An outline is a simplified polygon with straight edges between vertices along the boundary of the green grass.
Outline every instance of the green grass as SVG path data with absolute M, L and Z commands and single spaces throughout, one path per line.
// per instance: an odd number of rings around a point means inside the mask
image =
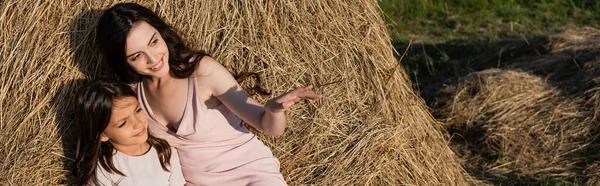
M 534 185 L 547 186 L 577 186 L 577 184 L 563 180 L 555 178 L 549 177 L 545 177 L 538 180 L 538 182 Z
M 403 63 L 407 72 L 415 82 L 419 76 L 436 75 L 438 69 L 452 59 L 462 58 L 479 54 L 487 46 L 505 38 L 528 38 L 568 27 L 590 26 L 598 28 L 600 24 L 600 3 L 593 0 L 380 0 L 379 3 L 395 43 L 406 44 L 411 38 L 421 43 L 431 44 L 436 47 L 425 49 L 416 49 L 421 51 L 405 57 Z
M 389 17 L 388 22 L 393 33 L 393 37 L 401 42 L 405 42 L 413 35 L 417 38 L 429 41 L 466 40 L 477 40 L 477 42 L 491 42 L 504 37 L 519 37 L 542 34 L 550 30 L 558 29 L 568 26 L 578 26 L 583 25 L 596 26 L 600 23 L 598 13 L 600 9 L 600 4 L 592 0 L 382 0 L 378 2 L 382 9 Z

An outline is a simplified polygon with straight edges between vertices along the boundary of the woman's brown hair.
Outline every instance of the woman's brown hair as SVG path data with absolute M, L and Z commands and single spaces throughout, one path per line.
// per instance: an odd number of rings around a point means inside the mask
M 96 39 L 106 62 L 116 74 L 118 79 L 128 84 L 140 82 L 144 77 L 137 73 L 127 64 L 125 50 L 126 39 L 129 33 L 136 23 L 141 21 L 145 21 L 156 29 L 163 38 L 167 46 L 169 55 L 169 65 L 170 71 L 176 78 L 187 78 L 194 72 L 195 68 L 201 59 L 208 54 L 202 51 L 194 51 L 185 45 L 183 41 L 175 29 L 166 23 L 152 11 L 143 6 L 133 3 L 121 3 L 115 5 L 104 12 L 99 21 L 96 32 Z
M 156 14 L 151 10 L 138 4 L 132 3 L 119 3 L 108 9 L 104 12 L 99 21 L 96 30 L 96 39 L 101 52 L 104 57 L 104 61 L 116 75 L 117 79 L 128 84 L 137 83 L 143 79 L 143 75 L 140 75 L 131 68 L 126 61 L 125 47 L 128 34 L 137 22 L 141 21 L 145 21 L 156 29 L 163 38 L 167 46 L 169 55 L 168 63 L 171 74 L 177 78 L 186 78 L 193 74 L 198 64 L 204 56 L 210 56 L 202 50 L 195 51 L 187 46 L 179 35 L 176 29 L 166 23 Z M 241 82 L 251 75 L 256 79 L 256 83 L 247 90 L 264 95 L 271 94 L 260 86 L 261 80 L 257 74 L 252 72 L 242 72 L 234 76 L 238 82 Z

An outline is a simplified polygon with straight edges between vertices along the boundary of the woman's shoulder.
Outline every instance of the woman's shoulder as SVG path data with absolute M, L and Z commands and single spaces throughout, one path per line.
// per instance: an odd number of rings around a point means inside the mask
M 226 76 L 231 76 L 230 72 L 221 64 L 218 62 L 213 58 L 209 56 L 204 56 L 199 62 L 195 70 L 195 74 L 199 80 L 210 80 L 212 81 L 217 80 L 217 81 L 221 79 L 226 78 Z
M 209 56 L 204 56 L 200 61 L 195 72 L 196 81 L 197 85 L 204 87 L 206 95 L 219 95 L 223 92 L 226 91 L 232 87 L 236 86 L 237 83 L 235 79 L 227 69 L 213 58 Z
M 210 56 L 195 56 L 197 57 L 201 57 L 201 59 L 199 59 L 199 61 L 195 71 L 199 74 L 202 75 L 206 75 L 211 73 L 215 70 L 218 70 L 215 68 L 225 68 L 213 58 Z

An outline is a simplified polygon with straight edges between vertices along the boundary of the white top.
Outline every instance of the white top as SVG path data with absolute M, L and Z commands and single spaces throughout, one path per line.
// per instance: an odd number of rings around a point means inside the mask
M 168 186 L 180 186 L 186 183 L 182 173 L 177 151 L 171 146 L 171 154 L 169 172 L 162 169 L 157 152 L 152 146 L 146 154 L 139 156 L 130 156 L 117 151 L 116 154 L 112 157 L 113 165 L 126 176 L 124 177 L 118 174 L 114 174 L 108 173 L 99 163 L 96 173 L 97 179 L 101 186 L 107 186 L 117 185 L 122 186 Z

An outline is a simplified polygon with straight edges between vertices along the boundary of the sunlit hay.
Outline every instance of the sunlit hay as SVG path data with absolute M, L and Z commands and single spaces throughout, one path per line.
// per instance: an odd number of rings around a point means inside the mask
M 322 101 L 303 101 L 287 112 L 289 117 L 287 131 L 283 137 L 275 138 L 259 135 L 281 161 L 281 170 L 289 185 L 313 184 L 318 185 L 464 185 L 471 181 L 459 164 L 443 137 L 441 127 L 432 117 L 419 97 L 414 93 L 402 67 L 394 57 L 389 36 L 375 1 L 247 1 L 170 1 L 142 2 L 176 27 L 193 48 L 205 50 L 235 73 L 246 71 L 257 72 L 263 80 L 262 86 L 274 93 L 270 96 L 255 96 L 261 102 L 300 86 L 314 83 L 316 91 L 326 96 Z M 2 81 L 0 86 L 1 110 L 0 140 L 5 145 L 0 150 L 0 157 L 4 157 L 0 169 L 0 185 L 54 185 L 63 182 L 70 174 L 74 152 L 74 138 L 71 106 L 75 89 L 86 79 L 112 76 L 100 65 L 93 37 L 96 22 L 102 10 L 113 4 L 91 1 L 9 1 L 0 1 L 0 77 Z
M 452 100 L 448 100 L 449 105 L 435 112 L 441 115 L 449 130 L 458 134 L 454 136 L 455 149 L 463 158 L 469 168 L 481 170 L 487 175 L 487 179 L 497 179 L 503 175 L 514 175 L 533 178 L 555 177 L 567 179 L 582 178 L 581 174 L 586 164 L 586 150 L 589 150 L 589 146 L 598 135 L 595 131 L 597 122 L 590 111 L 583 108 L 584 100 L 576 97 L 570 98 L 564 97 L 559 90 L 540 77 L 523 72 L 511 70 L 490 69 L 470 74 L 463 82 L 456 87 Z
M 548 43 L 546 47 L 552 52 L 573 51 L 594 50 L 600 48 L 600 31 L 594 28 L 590 27 L 582 27 L 580 28 L 572 28 L 552 34 L 548 36 Z

